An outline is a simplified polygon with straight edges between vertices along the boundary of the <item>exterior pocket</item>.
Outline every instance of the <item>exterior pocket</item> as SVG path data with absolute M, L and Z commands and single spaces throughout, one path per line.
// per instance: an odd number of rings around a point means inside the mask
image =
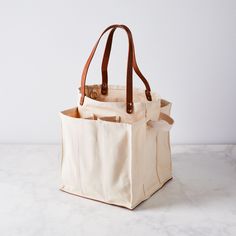
M 87 179 L 87 175 L 90 180 L 92 175 L 96 170 L 96 159 L 96 149 L 91 147 L 92 144 L 93 146 L 96 142 L 97 133 L 96 124 L 92 117 L 80 118 L 77 108 L 72 108 L 61 113 L 62 133 L 62 145 L 63 149 L 62 156 L 62 163 L 61 168 L 62 184 L 66 190 L 80 195 L 84 195 L 84 193 L 90 193 L 89 189 L 92 188 L 95 193 L 101 197 L 103 196 L 101 185 L 98 181 L 90 181 L 88 186 Z M 86 158 L 86 162 L 82 161 Z M 84 171 L 84 170 L 86 170 L 86 177 Z M 83 159 L 80 157 L 83 156 Z
M 131 154 L 129 150 L 131 149 L 131 125 L 124 123 L 115 122 L 109 118 L 108 120 L 97 119 L 93 120 L 80 117 L 77 108 L 72 108 L 61 113 L 62 129 L 63 142 L 62 165 L 61 171 L 62 181 L 62 190 L 79 195 L 98 200 L 114 204 L 129 206 L 130 204 L 130 192 L 131 187 L 130 178 L 130 162 Z

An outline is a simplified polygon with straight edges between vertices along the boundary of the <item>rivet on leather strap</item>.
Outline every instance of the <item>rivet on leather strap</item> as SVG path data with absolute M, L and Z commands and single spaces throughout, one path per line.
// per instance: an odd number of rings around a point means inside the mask
M 127 103 L 127 113 L 131 114 L 133 111 L 133 102 L 129 102 L 131 103 Z
M 108 93 L 108 88 L 107 84 L 103 83 L 101 86 L 101 92 L 103 95 L 107 95 Z

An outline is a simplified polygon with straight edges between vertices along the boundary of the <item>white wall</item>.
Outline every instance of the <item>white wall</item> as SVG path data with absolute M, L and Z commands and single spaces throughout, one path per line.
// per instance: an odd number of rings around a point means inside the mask
M 21 1 L 15 0 L 0 1 L 0 142 L 33 143 L 54 143 L 60 141 L 60 124 L 58 113 L 62 109 L 75 106 L 76 102 L 76 95 L 82 69 L 88 55 L 101 31 L 107 26 L 114 23 L 123 23 L 128 25 L 132 30 L 136 46 L 137 58 L 139 66 L 150 82 L 152 89 L 159 92 L 163 97 L 173 101 L 173 116 L 176 121 L 175 126 L 172 131 L 172 143 L 232 143 L 236 141 L 236 92 L 236 0 L 167 0 L 135 1 L 121 0 L 117 1 L 105 0 L 94 1 L 62 0 Z M 114 84 L 125 84 L 125 76 L 127 49 L 127 40 L 123 31 L 116 32 L 110 67 L 110 81 Z M 91 67 L 88 80 L 91 83 L 101 81 L 100 69 L 101 57 L 104 44 L 104 39 Z

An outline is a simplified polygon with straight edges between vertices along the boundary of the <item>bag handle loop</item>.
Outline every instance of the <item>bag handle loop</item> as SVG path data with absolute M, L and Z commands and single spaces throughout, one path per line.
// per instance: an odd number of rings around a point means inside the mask
M 108 37 L 107 40 L 103 57 L 101 70 L 102 72 L 102 94 L 105 95 L 108 93 L 108 74 L 107 70 L 109 61 L 112 44 L 113 38 L 114 33 L 117 28 L 118 27 L 114 27 L 110 32 Z M 151 90 L 148 82 L 144 76 L 141 72 L 137 64 L 135 53 L 135 50 L 134 43 L 132 40 L 133 46 L 133 62 L 132 66 L 137 75 L 138 75 L 145 85 L 146 89 L 145 92 L 147 100 L 152 101 L 151 92 Z
M 85 84 L 88 70 L 91 62 L 96 50 L 102 36 L 109 30 L 115 28 L 120 28 L 124 29 L 127 33 L 129 42 L 128 59 L 127 66 L 127 71 L 126 90 L 126 109 L 127 113 L 131 114 L 133 111 L 133 83 L 132 76 L 133 54 L 133 43 L 132 34 L 128 27 L 124 25 L 111 25 L 104 30 L 97 41 L 90 54 L 84 67 L 81 80 L 81 94 L 80 105 L 83 105 L 85 96 Z M 106 87 L 106 84 L 102 85 L 104 92 L 104 87 Z
M 155 121 L 149 120 L 147 123 L 148 126 L 154 128 L 157 132 L 164 131 L 166 132 L 170 130 L 172 127 L 174 123 L 174 120 L 168 115 L 162 112 L 161 111 L 159 117 L 158 121 Z

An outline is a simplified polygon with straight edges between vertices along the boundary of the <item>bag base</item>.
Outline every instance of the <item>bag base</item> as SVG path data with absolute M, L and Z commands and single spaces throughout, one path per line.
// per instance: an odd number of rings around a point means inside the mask
M 62 190 L 61 191 L 78 197 L 84 198 L 90 200 L 96 201 L 102 203 L 114 206 L 125 208 L 130 210 L 134 210 L 135 208 L 139 206 L 144 202 L 150 198 L 156 193 L 160 190 L 168 183 L 174 178 L 172 177 L 163 182 L 153 193 L 152 193 L 145 199 L 141 201 L 134 206 L 129 206 L 120 204 L 116 204 L 107 202 L 101 200 L 88 197 L 75 192 L 76 191 L 67 190 L 69 189 L 65 186 L 63 186 L 58 190 Z

